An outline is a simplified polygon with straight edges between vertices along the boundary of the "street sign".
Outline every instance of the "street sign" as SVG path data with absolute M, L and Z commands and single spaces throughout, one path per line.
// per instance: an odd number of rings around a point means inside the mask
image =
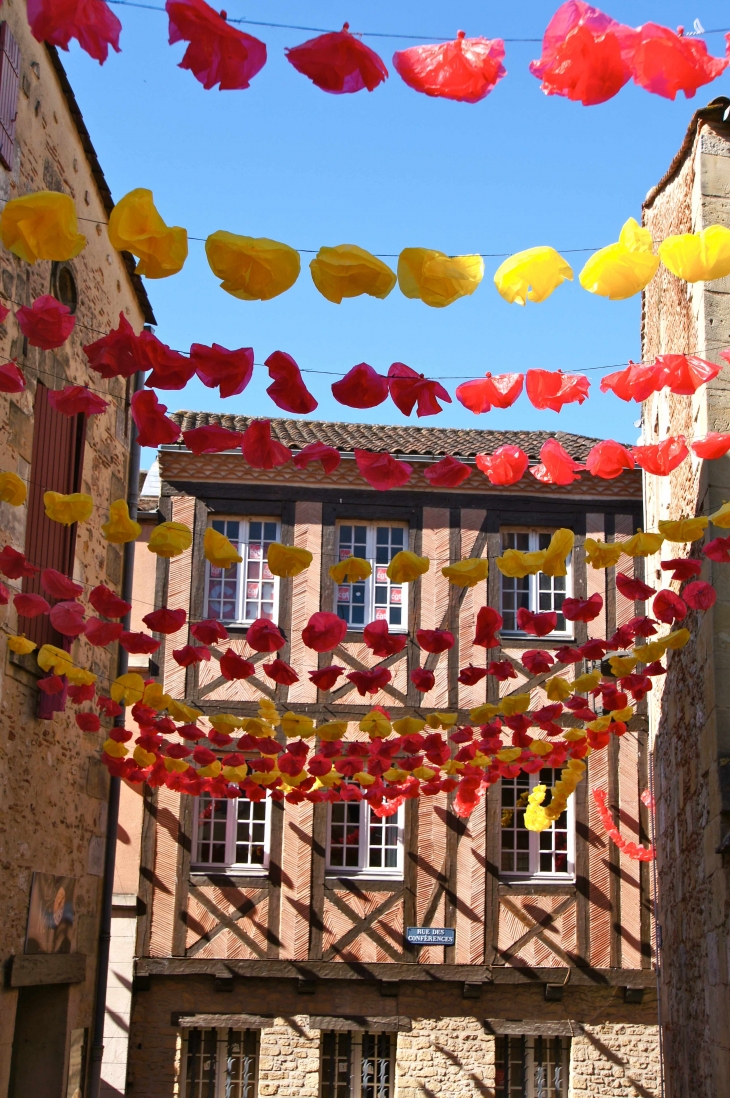
M 431 945 L 454 946 L 455 942 L 455 929 L 451 928 L 417 927 L 408 927 L 406 930 L 406 939 L 409 944 L 420 946 Z

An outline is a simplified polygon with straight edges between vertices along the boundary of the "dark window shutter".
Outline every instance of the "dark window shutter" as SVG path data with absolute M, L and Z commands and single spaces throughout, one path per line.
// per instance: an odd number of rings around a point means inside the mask
M 20 53 L 18 45 L 6 21 L 0 24 L 0 161 L 7 170 L 12 170 L 15 135 L 19 83 Z
M 83 415 L 68 417 L 54 410 L 47 398 L 47 388 L 39 382 L 36 389 L 34 408 L 34 429 L 29 490 L 25 553 L 29 561 L 42 568 L 53 568 L 65 575 L 72 576 L 77 525 L 66 527 L 49 519 L 45 514 L 44 493 L 49 490 L 69 494 L 80 490 L 85 436 L 85 419 Z M 20 625 L 28 637 L 39 645 L 50 643 L 63 648 L 65 638 L 52 629 L 46 614 L 30 620 L 21 620 Z M 41 588 L 39 576 L 24 579 L 23 590 L 48 596 Z

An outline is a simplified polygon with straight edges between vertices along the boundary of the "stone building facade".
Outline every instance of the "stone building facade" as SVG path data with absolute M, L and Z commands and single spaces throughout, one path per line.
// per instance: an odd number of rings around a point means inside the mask
M 29 504 L 16 508 L 0 503 L 1 541 L 43 566 L 51 564 L 41 493 L 60 484 L 42 484 L 40 456 L 54 477 L 71 453 L 76 489 L 94 496 L 93 518 L 69 531 L 63 546 L 68 573 L 88 591 L 101 582 L 118 591 L 122 566 L 120 547 L 106 544 L 99 531 L 111 500 L 126 496 L 130 439 L 129 388 L 121 378 L 105 381 L 89 373 L 82 346 L 115 327 L 122 311 L 136 330 L 154 319 L 141 281 L 133 275 L 133 259 L 111 249 L 104 226 L 114 203 L 57 52 L 31 38 L 24 3 L 6 0 L 2 10 L 2 72 L 0 202 L 38 190 L 59 190 L 73 197 L 88 246 L 66 265 L 40 261 L 32 267 L 0 249 L 0 299 L 12 312 L 0 329 L 0 361 L 16 360 L 28 383 L 22 394 L 0 394 L 0 470 L 17 473 L 29 486 Z M 81 1094 L 90 1034 L 99 927 L 108 777 L 99 759 L 101 736 L 80 731 L 71 708 L 39 719 L 39 669 L 33 655 L 17 656 L 7 648 L 7 633 L 38 631 L 38 639 L 59 642 L 38 619 L 18 621 L 12 600 L 0 609 L 0 790 L 0 953 L 5 975 L 0 991 L 0 1096 Z M 74 310 L 78 322 L 68 341 L 54 352 L 28 346 L 13 315 L 17 307 L 50 292 Z M 87 382 L 111 404 L 104 414 L 72 421 L 48 410 L 47 391 Z M 59 952 L 30 952 L 49 945 L 28 933 L 31 901 L 58 902 L 62 887 L 66 898 L 63 939 L 49 946 Z M 105 693 L 116 672 L 116 647 L 94 649 L 79 639 L 70 646 L 73 658 L 97 674 L 99 691 Z M 49 423 L 65 437 L 72 432 L 73 450 L 54 456 Z M 3 577 L 12 594 L 24 583 Z M 26 589 L 38 591 L 37 581 L 26 581 Z
M 685 1098 L 698 1093 L 714 1098 L 726 1095 L 730 1073 L 730 889 L 730 715 L 728 629 L 730 582 L 726 566 L 702 558 L 698 544 L 672 547 L 675 556 L 693 556 L 703 561 L 702 576 L 716 587 L 717 603 L 699 622 L 691 610 L 692 641 L 680 652 L 672 653 L 663 687 L 650 695 L 649 718 L 654 751 L 658 833 L 659 919 L 662 930 L 662 1000 L 664 1017 L 667 1093 L 670 1098 Z M 713 223 L 730 227 L 730 99 L 721 98 L 695 113 L 682 145 L 664 177 L 649 194 L 644 205 L 644 221 L 658 241 L 670 234 L 696 232 Z M 666 353 L 693 353 L 720 364 L 719 351 L 730 347 L 730 278 L 687 285 L 662 267 L 644 294 L 642 360 Z M 693 455 L 668 477 L 646 479 L 646 529 L 655 529 L 658 519 L 711 514 L 730 496 L 730 457 L 705 462 Z M 645 402 L 642 432 L 647 443 L 682 434 L 689 440 L 712 431 L 730 431 L 729 367 L 725 364 L 718 377 L 691 397 L 656 393 Z M 649 575 L 657 586 L 669 586 L 656 558 L 648 561 Z M 725 531 L 709 530 L 707 540 Z
M 592 756 L 565 823 L 565 857 L 522 845 L 516 801 L 527 792 L 505 780 L 492 786 L 468 818 L 459 818 L 447 793 L 405 801 L 386 840 L 373 817 L 340 820 L 334 805 L 273 801 L 256 817 L 247 798 L 221 803 L 218 848 L 209 845 L 212 805 L 163 787 L 145 791 L 127 1093 L 146 1098 L 208 1095 L 327 1098 L 472 1098 L 654 1097 L 659 1094 L 657 1010 L 649 870 L 609 845 L 589 790 L 606 788 L 626 836 L 646 843 L 650 821 L 640 797 L 648 782 L 646 718 L 639 709 L 626 735 Z M 642 524 L 641 480 L 633 471 L 609 482 L 586 477 L 566 488 L 541 484 L 529 473 L 511 489 L 494 488 L 477 470 L 457 490 L 432 489 L 423 468 L 447 452 L 474 466 L 475 454 L 509 442 L 523 446 L 535 463 L 546 433 L 438 430 L 272 420 L 272 435 L 296 451 L 316 438 L 339 449 L 342 464 L 328 477 L 316 466 L 260 471 L 246 465 L 239 452 L 196 457 L 181 446 L 161 448 L 159 518 L 184 522 L 194 530 L 192 550 L 158 565 L 155 604 L 186 610 L 189 622 L 216 616 L 226 621 L 230 639 L 213 648 L 214 660 L 184 669 L 171 657 L 187 640 L 187 629 L 166 638 L 146 672 L 162 680 L 166 692 L 201 709 L 200 725 L 217 712 L 254 716 L 261 696 L 320 721 L 346 719 L 350 740 L 371 704 L 385 705 L 392 718 L 450 710 L 468 724 L 470 708 L 512 692 L 531 692 L 531 709 L 545 704 L 544 674 L 532 674 L 521 661 L 525 651 L 608 636 L 643 608 L 617 595 L 613 572 L 588 569 L 582 549 L 586 536 L 621 542 Z M 562 623 L 555 634 L 537 641 L 515 630 L 513 592 L 494 563 L 511 536 L 532 545 L 561 525 L 573 529 L 576 541 L 564 594 L 604 596 L 604 611 L 591 624 Z M 306 676 L 318 659 L 299 639 L 311 613 L 338 607 L 350 626 L 340 646 L 318 660 L 358 670 L 378 662 L 362 641 L 362 625 L 380 612 L 394 629 L 449 628 L 458 640 L 451 651 L 428 657 L 413 643 L 387 661 L 393 680 L 372 698 L 362 698 L 347 680 L 323 695 Z M 287 688 L 270 683 L 246 640 L 247 620 L 271 612 L 288 641 L 279 654 L 295 668 L 300 680 Z M 376 493 L 357 471 L 353 450 L 393 451 L 415 466 L 407 489 Z M 391 552 L 397 541 L 434 562 L 407 590 L 379 590 L 378 545 Z M 267 538 L 308 548 L 315 558 L 307 571 L 265 590 L 259 564 Z M 327 569 L 356 543 L 374 562 L 375 583 L 357 594 L 334 586 Z M 202 540 L 210 523 L 237 541 L 245 562 L 224 579 L 205 565 Z M 443 562 L 487 556 L 489 579 L 461 592 L 441 577 Z M 476 613 L 485 604 L 503 608 L 502 650 L 473 645 Z M 509 660 L 517 678 L 463 685 L 458 668 Z M 254 678 L 229 682 L 219 676 L 217 661 L 227 646 L 256 663 Z M 243 431 L 247 418 L 178 412 L 175 419 L 186 429 L 212 422 Z M 408 927 L 453 931 L 453 945 L 409 945 Z M 419 662 L 434 670 L 435 686 L 421 696 L 408 678 Z M 595 440 L 560 433 L 559 440 L 576 459 L 583 459 Z M 623 556 L 615 570 L 641 573 L 641 562 Z M 588 665 L 555 666 L 570 680 Z M 371 856 L 378 843 L 392 852 L 391 862 Z M 342 843 L 355 842 L 358 856 L 345 860 Z M 522 596 L 535 609 L 539 581 Z M 549 584 L 541 592 L 558 603 L 562 592 Z

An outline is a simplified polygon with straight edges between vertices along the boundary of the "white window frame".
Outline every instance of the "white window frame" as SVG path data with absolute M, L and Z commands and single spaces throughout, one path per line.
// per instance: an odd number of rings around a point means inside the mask
M 544 534 L 553 535 L 556 528 L 542 527 L 521 527 L 517 525 L 501 527 L 500 532 L 500 538 L 505 534 L 527 534 L 529 538 L 529 547 L 528 551 L 533 552 L 539 549 L 539 535 Z M 539 577 L 541 573 L 524 577 L 529 585 L 529 610 L 534 613 L 540 612 L 539 607 Z M 572 638 L 574 633 L 573 624 L 565 619 L 565 629 L 557 629 L 543 638 L 535 638 L 536 645 L 543 640 Z M 573 586 L 572 551 L 566 561 L 566 574 L 565 581 L 566 585 L 565 598 L 572 597 Z M 501 631 L 503 635 L 511 637 L 529 637 L 523 630 L 503 627 Z M 504 586 L 506 578 L 500 572 L 500 611 L 504 616 Z M 500 551 L 504 553 L 504 548 Z
M 397 1034 L 383 1031 L 344 1031 L 349 1034 L 350 1044 L 350 1067 L 347 1092 L 347 1098 L 363 1098 L 366 1089 L 363 1085 L 363 1040 L 367 1035 L 376 1039 L 384 1035 L 389 1038 L 389 1077 L 387 1086 L 387 1094 L 383 1095 L 376 1082 L 369 1088 L 376 1098 L 395 1098 L 397 1046 Z M 320 1042 L 320 1075 L 319 1096 L 323 1098 L 325 1080 L 324 1071 L 324 1036 L 327 1031 L 322 1031 Z
M 253 802 L 244 796 L 225 799 L 226 809 L 226 857 L 224 863 L 198 861 L 198 838 L 200 797 L 194 797 L 194 812 L 192 834 L 192 849 L 191 868 L 196 871 L 212 874 L 233 870 L 240 874 L 250 876 L 266 876 L 269 868 L 272 799 L 268 794 L 261 802 Z M 238 807 L 241 802 L 252 804 L 263 804 L 265 809 L 264 834 L 264 860 L 262 865 L 238 862 L 235 860 L 238 817 Z M 210 799 L 213 804 L 222 803 L 223 798 Z
M 249 1098 L 257 1098 L 259 1082 L 260 1042 L 260 1031 L 255 1029 L 240 1030 L 229 1027 L 199 1027 L 197 1031 L 203 1035 L 211 1031 L 216 1033 L 216 1069 L 215 1073 L 214 1098 L 226 1098 L 230 1092 L 228 1088 L 228 1054 L 229 1034 L 232 1032 L 240 1035 L 243 1041 L 246 1033 L 253 1033 L 255 1037 L 255 1069 Z M 182 1050 L 180 1098 L 208 1098 L 210 1088 L 208 1082 L 198 1088 L 193 1088 L 188 1077 L 188 1063 L 189 1045 L 192 1029 L 185 1029 L 183 1033 Z
M 348 631 L 362 632 L 366 626 L 377 620 L 375 602 L 375 588 L 385 584 L 376 582 L 378 567 L 382 568 L 388 565 L 376 563 L 376 532 L 378 527 L 396 528 L 404 530 L 403 549 L 409 549 L 409 528 L 407 523 L 398 521 L 376 522 L 343 519 L 337 521 L 335 530 L 336 546 L 336 562 L 345 558 L 340 558 L 340 531 L 342 527 L 365 527 L 367 531 L 366 540 L 366 554 L 364 558 L 372 565 L 372 575 L 363 582 L 365 587 L 365 621 L 361 624 L 348 623 Z M 401 625 L 389 625 L 389 631 L 393 633 L 408 633 L 408 583 L 392 584 L 386 578 L 385 583 L 389 589 L 395 587 L 401 589 Z M 345 583 L 340 585 L 333 583 L 333 601 L 334 613 L 338 613 L 339 593 L 340 589 L 350 588 L 350 596 L 352 597 L 352 584 Z
M 328 803 L 327 822 L 326 855 L 325 869 L 328 876 L 345 877 L 355 877 L 365 879 L 402 879 L 404 871 L 404 845 L 405 815 L 404 804 L 400 805 L 393 816 L 381 818 L 373 817 L 378 822 L 382 822 L 384 826 L 392 825 L 394 820 L 398 830 L 397 841 L 397 863 L 395 867 L 371 867 L 367 865 L 369 858 L 369 847 L 370 824 L 373 813 L 368 801 L 341 801 L 336 804 L 357 807 L 359 811 L 359 830 L 358 863 L 357 867 L 331 865 L 332 814 L 334 805 Z
M 216 523 L 239 522 L 240 528 L 238 541 L 231 539 L 244 561 L 235 564 L 237 589 L 236 600 L 236 616 L 232 618 L 220 616 L 216 609 L 209 610 L 211 580 L 215 578 L 212 574 L 213 565 L 209 562 L 205 561 L 205 601 L 204 618 L 213 618 L 234 625 L 250 625 L 255 619 L 245 615 L 246 599 L 247 566 L 249 561 L 248 548 L 250 540 L 250 522 L 276 523 L 276 535 L 274 540 L 279 542 L 281 534 L 281 520 L 274 516 L 246 515 L 247 516 L 215 514 L 208 517 L 208 527 L 214 527 Z M 278 621 L 279 607 L 279 593 L 280 589 L 279 578 L 272 575 L 266 582 L 274 582 L 272 621 Z M 262 555 L 262 572 L 267 559 Z M 258 582 L 264 582 L 263 574 Z
M 543 832 L 528 831 L 529 841 L 529 870 L 523 871 L 502 869 L 502 855 L 501 836 L 503 829 L 500 825 L 500 867 L 499 874 L 501 878 L 528 883 L 571 883 L 575 881 L 575 792 L 567 799 L 567 854 L 568 868 L 566 872 L 540 871 L 540 835 L 554 834 L 554 824 Z M 541 782 L 541 772 L 526 775 L 529 779 L 529 793 Z M 508 781 L 514 783 L 517 779 L 501 778 L 500 783 L 500 813 L 509 810 L 509 806 L 503 806 L 501 797 L 504 782 Z M 559 770 L 553 769 L 553 781 L 558 780 Z
M 560 1042 L 559 1091 L 555 1090 L 554 1079 L 547 1079 L 544 1065 L 536 1064 L 536 1056 L 538 1041 L 544 1041 L 550 1044 L 557 1039 L 553 1036 L 529 1036 L 503 1035 L 502 1039 L 509 1058 L 510 1042 L 520 1041 L 524 1076 L 523 1083 L 520 1093 L 523 1098 L 567 1098 L 570 1088 L 570 1073 L 571 1041 L 570 1037 L 557 1037 Z M 519 1082 L 512 1083 L 507 1080 L 503 1086 L 495 1087 L 495 1094 L 500 1098 L 504 1093 L 513 1094 L 518 1090 Z M 538 1070 L 542 1066 L 541 1078 L 538 1078 Z

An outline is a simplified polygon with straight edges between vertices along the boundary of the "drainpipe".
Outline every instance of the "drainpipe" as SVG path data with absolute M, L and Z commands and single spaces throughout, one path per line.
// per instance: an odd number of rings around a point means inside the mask
M 90 1058 L 89 1098 L 99 1098 L 100 1091 L 110 947 L 116 849 L 120 800 L 121 778 L 111 776 L 110 781 L 105 844 L 102 905 L 94 999 L 93 1037 Z M 140 450 L 137 427 L 132 419 L 131 430 L 127 500 L 130 517 L 136 520 L 139 497 Z M 123 574 L 121 596 L 127 603 L 132 601 L 135 542 L 126 542 L 123 548 Z M 117 677 L 128 671 L 128 652 L 119 644 L 117 664 Z M 140 371 L 134 374 L 133 394 L 141 389 L 144 382 L 144 373 Z M 125 726 L 125 712 L 114 719 L 115 726 Z M 124 620 L 124 630 L 130 629 L 130 613 Z

